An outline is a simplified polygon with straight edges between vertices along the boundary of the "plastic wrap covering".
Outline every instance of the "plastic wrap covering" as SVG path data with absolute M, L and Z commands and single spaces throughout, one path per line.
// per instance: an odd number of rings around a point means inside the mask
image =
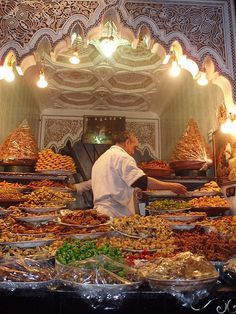
M 223 271 L 223 279 L 226 283 L 235 285 L 236 283 L 236 258 L 233 258 L 229 260 L 224 264 Z
M 216 283 L 219 275 L 213 264 L 201 256 L 195 255 L 190 252 L 183 252 L 185 253 L 180 253 L 171 258 L 162 258 L 146 264 L 141 268 L 139 270 L 140 274 L 146 279 L 152 289 L 162 292 L 166 292 L 176 297 L 186 306 L 190 306 L 197 302 L 202 298 L 207 296 Z
M 21 125 L 8 136 L 5 141 L 1 144 L 0 149 L 0 160 L 6 163 L 12 163 L 21 165 L 26 163 L 29 164 L 34 164 L 38 157 L 38 153 L 37 144 L 35 139 L 27 122 L 28 121 L 23 121 Z
M 18 288 L 32 288 L 30 289 L 48 288 L 54 284 L 55 270 L 50 263 L 45 263 L 43 264 L 35 260 L 31 259 L 10 259 L 0 263 L 0 288 L 5 289 L 14 290 Z
M 65 265 L 56 265 L 58 272 L 57 278 L 67 286 L 71 286 L 76 289 L 82 298 L 94 308 L 111 309 L 118 308 L 121 304 L 125 297 L 124 292 L 137 289 L 141 284 L 140 279 L 136 270 L 122 264 L 104 255 L 101 255 L 94 258 L 87 259 L 83 261 L 78 261 Z

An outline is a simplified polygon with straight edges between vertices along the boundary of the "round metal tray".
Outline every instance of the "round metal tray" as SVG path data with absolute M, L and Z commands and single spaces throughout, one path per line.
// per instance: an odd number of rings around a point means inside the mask
M 32 289 L 36 289 L 49 287 L 54 284 L 54 280 L 47 280 L 49 281 L 31 282 L 18 282 L 8 281 L 0 282 L 0 289 L 28 289 L 26 288 Z
M 204 279 L 188 280 L 165 280 L 150 278 L 146 278 L 151 288 L 155 290 L 164 291 L 175 291 L 182 292 L 193 291 L 209 289 L 213 287 L 216 283 L 219 277 L 217 275 L 216 277 L 212 277 Z
M 17 217 L 14 219 L 18 222 L 30 223 L 35 224 L 42 223 L 46 223 L 48 222 L 57 220 L 58 216 L 59 215 L 49 215 L 45 216 L 40 216 L 26 217 L 28 216 L 24 217 Z
M 174 230 L 185 231 L 194 229 L 197 226 L 194 224 L 173 224 L 175 223 L 171 224 L 170 225 L 173 231 Z
M 145 251 L 147 253 L 153 253 L 157 251 L 158 249 L 159 248 L 153 249 L 141 249 L 143 250 L 139 249 L 134 249 L 126 248 L 122 248 L 122 251 L 126 252 L 137 253 L 141 253 Z
M 225 211 L 230 210 L 230 207 L 212 207 L 208 206 L 210 207 L 193 207 L 192 206 L 191 211 L 204 212 L 209 216 L 212 215 L 221 215 L 225 213 Z
M 58 211 L 61 210 L 65 208 L 65 206 L 59 206 L 55 207 L 19 207 L 22 211 L 30 213 L 45 213 L 54 211 Z
M 158 214 L 169 213 L 184 212 L 189 211 L 191 210 L 190 206 L 189 208 L 175 209 L 150 209 L 146 207 L 145 210 L 149 212 L 151 212 L 149 213 L 153 215 Z
M 73 173 L 72 171 L 64 169 L 54 169 L 56 170 L 50 169 L 43 169 L 41 170 L 36 170 L 36 172 L 43 173 L 43 174 L 58 175 L 72 175 Z
M 0 245 L 15 247 L 24 248 L 31 248 L 40 246 L 47 245 L 51 244 L 53 241 L 53 239 L 38 239 L 40 240 L 35 240 L 29 241 L 31 240 L 26 241 L 4 242 L 0 242 Z
M 190 216 L 189 214 L 189 216 L 183 215 L 182 216 L 180 215 L 176 216 L 178 215 L 159 215 L 160 218 L 162 218 L 166 219 L 170 221 L 176 221 L 189 222 L 193 222 L 197 220 L 205 217 L 205 215 L 203 214 L 201 215 L 194 215 Z
M 98 232 L 82 234 L 62 234 L 57 236 L 64 238 L 67 237 L 65 238 L 79 239 L 83 240 L 84 239 L 95 239 L 101 237 L 106 237 L 111 235 L 111 231 L 107 231 L 109 232 Z
M 110 219 L 106 222 L 101 224 L 93 225 L 87 225 L 71 224 L 62 222 L 60 218 L 58 218 L 58 221 L 60 225 L 71 227 L 82 228 L 97 228 L 95 227 L 103 226 L 111 224 L 112 220 L 113 219 Z
M 116 229 L 112 226 L 113 231 L 114 231 L 120 235 L 124 235 L 123 236 L 132 238 L 137 239 L 144 238 L 146 237 L 140 237 L 142 236 L 128 234 L 117 229 Z
M 88 293 L 89 295 L 93 295 L 96 293 L 97 295 L 101 295 L 103 293 L 107 293 L 111 294 L 123 292 L 137 289 L 141 286 L 142 282 L 133 282 L 129 284 L 86 284 L 78 283 L 73 281 L 65 280 L 60 280 L 60 282 L 66 286 L 69 286 L 80 290 L 84 293 Z
M 10 210 L 6 210 L 0 209 L 0 217 L 4 217 L 10 214 L 12 212 Z

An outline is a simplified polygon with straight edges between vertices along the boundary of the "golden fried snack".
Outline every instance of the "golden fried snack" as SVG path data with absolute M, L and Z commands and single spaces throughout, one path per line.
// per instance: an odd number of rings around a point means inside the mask
M 171 159 L 173 161 L 188 161 L 194 160 L 192 161 L 198 160 L 203 161 L 212 160 L 212 155 L 210 152 L 210 150 L 205 141 L 199 130 L 198 126 L 194 119 L 190 119 L 187 126 L 186 130 L 182 136 L 180 138 L 177 144 L 174 149 Z
M 0 159 L 5 163 L 14 161 L 15 164 L 20 164 L 24 161 L 32 162 L 32 165 L 36 161 L 38 157 L 38 153 L 37 144 L 35 139 L 28 124 L 24 121 L 17 129 L 12 132 L 0 146 Z
M 39 152 L 39 157 L 37 161 L 35 169 L 36 171 L 51 170 L 64 170 L 74 172 L 72 173 L 76 172 L 76 168 L 75 164 L 73 160 L 70 156 L 64 155 L 58 154 L 60 153 L 55 153 L 50 149 L 45 149 Z

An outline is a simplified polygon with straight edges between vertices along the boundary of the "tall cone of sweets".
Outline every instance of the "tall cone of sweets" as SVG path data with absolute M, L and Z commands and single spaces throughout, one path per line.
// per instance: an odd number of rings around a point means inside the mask
M 206 142 L 205 138 L 201 134 L 197 122 L 193 119 L 189 119 L 186 129 L 176 145 L 172 154 L 170 166 L 174 169 L 182 170 L 187 169 L 205 170 L 212 165 L 212 154 L 209 147 Z
M 38 154 L 37 143 L 32 133 L 31 129 L 26 120 L 24 120 L 17 129 L 16 129 L 11 133 L 8 136 L 5 140 L 0 146 L 0 162 L 1 164 L 28 165 L 34 165 L 38 158 Z

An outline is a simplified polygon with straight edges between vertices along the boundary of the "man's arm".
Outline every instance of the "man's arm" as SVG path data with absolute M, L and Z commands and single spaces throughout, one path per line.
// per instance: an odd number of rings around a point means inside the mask
M 184 194 L 187 192 L 187 188 L 183 185 L 179 183 L 174 183 L 161 181 L 153 178 L 152 177 L 148 177 L 147 184 L 147 188 L 151 190 L 169 190 L 177 194 Z
M 78 193 L 82 193 L 86 191 L 87 190 L 91 190 L 92 188 L 92 186 L 91 179 L 89 180 L 74 184 L 74 187 L 77 192 Z

